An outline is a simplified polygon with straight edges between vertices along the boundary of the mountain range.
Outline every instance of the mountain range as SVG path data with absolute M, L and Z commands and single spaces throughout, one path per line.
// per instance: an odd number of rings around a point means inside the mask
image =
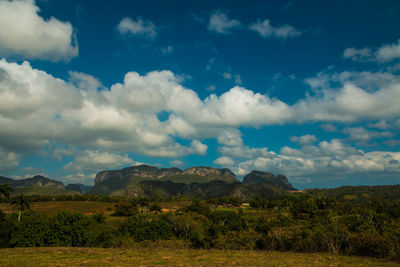
M 162 197 L 187 195 L 204 198 L 209 198 L 225 196 L 234 196 L 247 198 L 252 196 L 269 197 L 278 196 L 282 194 L 287 190 L 296 190 L 283 175 L 275 175 L 269 172 L 253 171 L 244 177 L 242 183 L 238 180 L 233 172 L 226 168 L 220 169 L 202 166 L 198 167 L 193 167 L 182 170 L 178 168 L 159 168 L 147 165 L 139 165 L 116 170 L 105 170 L 98 173 L 95 178 L 94 186 L 88 186 L 80 184 L 70 184 L 66 186 L 61 182 L 44 177 L 39 175 L 29 178 L 18 180 L 0 176 L 0 184 L 9 183 L 13 189 L 15 194 L 68 194 L 81 193 L 111 195 L 126 196 L 135 196 Z

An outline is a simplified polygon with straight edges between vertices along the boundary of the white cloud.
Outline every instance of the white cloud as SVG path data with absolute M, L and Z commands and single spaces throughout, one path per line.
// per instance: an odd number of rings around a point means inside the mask
M 265 95 L 251 91 L 239 86 L 236 86 L 219 96 L 212 94 L 204 100 L 204 109 L 197 115 L 193 114 L 199 122 L 207 124 L 225 126 L 234 126 L 245 125 L 250 126 L 270 124 L 278 124 L 283 122 L 292 117 L 291 111 L 288 105 L 277 99 L 272 99 Z
M 186 164 L 182 161 L 177 159 L 174 160 L 169 162 L 170 166 L 173 167 L 181 167 L 185 165 Z
M 343 54 L 344 59 L 345 58 L 349 58 L 353 60 L 354 61 L 368 61 L 371 57 L 371 49 L 369 48 L 358 49 L 352 48 L 346 48 Z
M 11 152 L 9 152 L 5 150 L 0 147 L 0 171 L 4 172 L 7 171 L 11 170 L 19 166 L 19 163 L 20 157 L 17 153 Z
M 149 38 L 155 38 L 157 34 L 157 30 L 155 25 L 153 22 L 139 18 L 135 21 L 128 17 L 124 17 L 120 22 L 117 27 L 117 29 L 121 35 L 127 35 L 127 34 L 143 36 Z
M 234 162 L 231 158 L 225 156 L 221 156 L 223 157 L 220 157 L 215 160 L 214 159 L 214 164 L 224 166 L 224 167 L 231 166 L 235 163 Z
M 385 63 L 400 58 L 400 40 L 398 40 L 398 43 L 381 45 L 381 47 L 372 49 L 370 48 L 361 48 L 363 49 L 349 48 L 345 49 L 343 54 L 344 58 L 349 58 L 354 61 L 364 62 L 367 61 L 375 61 L 379 63 Z
M 262 170 L 285 175 L 292 181 L 299 183 L 305 183 L 311 181 L 326 182 L 329 180 L 350 178 L 355 176 L 359 177 L 362 176 L 366 179 L 375 175 L 378 177 L 397 177 L 400 173 L 400 152 L 389 152 L 377 151 L 365 153 L 361 150 L 345 145 L 339 140 L 335 139 L 328 141 L 322 141 L 316 146 L 307 146 L 300 149 L 296 149 L 285 147 L 281 149 L 280 153 L 271 158 L 272 154 L 268 157 L 260 157 L 240 162 L 234 170 L 240 175 L 243 175 L 254 169 Z
M 338 132 L 338 130 L 334 125 L 330 124 L 323 124 L 322 123 L 321 128 L 324 130 L 328 132 Z
M 396 100 L 400 98 L 400 84 L 399 77 L 392 74 L 363 72 L 364 73 L 351 73 L 345 72 L 338 75 L 326 76 L 320 76 L 316 78 L 306 80 L 310 85 L 314 86 L 316 94 L 308 97 L 297 102 L 292 108 L 293 114 L 295 114 L 300 121 L 310 120 L 321 121 L 335 121 L 344 122 L 359 121 L 368 119 L 372 120 L 381 119 L 388 119 L 397 117 L 400 112 L 400 102 Z M 339 88 L 331 88 L 330 83 L 339 83 Z
M 79 153 L 75 157 L 73 161 L 67 164 L 64 168 L 66 170 L 79 173 L 94 172 L 101 170 L 112 168 L 117 168 L 126 165 L 136 165 L 135 161 L 134 161 L 127 155 L 122 155 L 113 153 L 96 151 L 92 151 L 88 150 L 89 151 L 83 151 Z
M 384 120 L 381 120 L 375 123 L 369 124 L 369 127 L 373 128 L 377 128 L 383 130 L 384 130 L 388 129 L 392 127 L 388 122 Z
M 362 127 L 352 127 L 348 128 L 344 128 L 343 133 L 348 134 L 351 140 L 364 141 L 368 141 L 374 138 L 392 137 L 393 135 L 392 133 L 387 131 L 381 132 L 374 131 L 368 130 Z
M 265 38 L 280 38 L 284 39 L 289 38 L 293 38 L 301 35 L 302 33 L 303 32 L 297 30 L 293 27 L 289 25 L 284 25 L 276 27 L 271 25 L 269 20 L 265 18 L 265 20 L 261 22 L 260 20 L 250 25 L 250 30 L 252 30 L 256 32 Z
M 233 129 L 235 130 L 224 130 L 217 138 L 219 144 L 221 144 L 229 146 L 242 146 L 243 144 L 241 136 L 241 132 L 239 130 Z
M 232 29 L 240 27 L 241 24 L 240 21 L 233 19 L 229 19 L 226 14 L 219 12 L 214 12 L 211 16 L 209 20 L 209 23 L 208 28 L 210 31 L 214 31 L 219 33 L 226 34 L 230 33 Z
M 223 146 L 218 149 L 218 151 L 222 154 L 226 156 L 237 159 L 241 159 L 248 158 L 248 159 L 262 157 L 271 157 L 275 155 L 275 153 L 273 152 L 268 151 L 268 149 L 264 147 L 260 148 L 250 148 L 249 146 L 241 145 L 239 146 Z
M 96 170 L 96 173 L 86 174 L 88 173 L 75 173 L 66 175 L 61 179 L 63 180 L 65 185 L 66 185 L 69 183 L 81 183 L 87 185 L 93 185 L 96 174 L 98 170 Z
M 62 22 L 53 17 L 46 21 L 38 15 L 39 9 L 35 4 L 33 0 L 13 1 L 4 0 L 0 2 L 0 56 L 13 56 L 32 59 L 40 59 L 54 61 L 68 61 L 72 58 L 78 56 L 78 46 L 73 27 L 69 22 Z
M 381 46 L 376 52 L 376 59 L 380 62 L 386 62 L 391 61 L 395 59 L 400 58 L 400 40 L 398 40 L 398 43 L 393 44 L 389 44 Z
M 171 121 L 163 122 L 159 121 L 156 113 L 162 110 L 170 110 L 176 112 L 183 112 L 190 109 L 196 101 L 201 102 L 193 91 L 185 89 L 179 85 L 174 75 L 170 72 L 154 72 L 142 77 L 135 73 L 128 73 L 125 80 L 125 84 L 116 84 L 109 90 L 92 90 L 100 85 L 97 79 L 89 75 L 78 73 L 71 73 L 75 82 L 67 83 L 42 71 L 32 69 L 28 62 L 20 64 L 10 63 L 3 59 L 0 64 L 0 146 L 12 151 L 38 150 L 44 145 L 52 143 L 108 149 L 123 152 L 131 152 L 154 156 L 175 157 L 193 153 L 204 154 L 207 148 L 198 141 L 193 141 L 191 145 L 185 146 L 176 143 L 165 129 L 170 129 L 171 134 L 179 132 L 181 124 L 170 125 Z M 139 97 L 144 101 L 137 104 L 135 97 Z M 182 123 L 192 127 L 182 119 Z
M 314 144 L 317 140 L 317 138 L 313 135 L 308 134 L 299 137 L 295 136 L 290 137 L 290 138 L 292 142 L 296 142 L 300 144 L 301 146 L 305 146 Z
M 100 81 L 95 77 L 91 75 L 80 72 L 71 71 L 69 72 L 70 78 L 70 82 L 78 88 L 79 88 L 83 90 L 94 91 L 101 88 L 105 88 L 104 87 Z

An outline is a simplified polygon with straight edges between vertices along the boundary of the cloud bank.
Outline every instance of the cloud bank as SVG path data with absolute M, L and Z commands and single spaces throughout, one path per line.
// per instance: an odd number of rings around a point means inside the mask
M 13 1 L 4 0 L 0 2 L 0 56 L 13 56 L 17 58 L 38 59 L 54 61 L 68 61 L 72 58 L 78 56 L 78 46 L 77 41 L 73 27 L 69 22 L 63 22 L 53 17 L 48 20 L 44 20 L 38 13 L 40 11 L 33 0 Z

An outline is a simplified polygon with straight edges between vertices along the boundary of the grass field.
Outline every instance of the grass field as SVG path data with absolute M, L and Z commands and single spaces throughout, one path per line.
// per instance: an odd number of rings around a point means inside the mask
M 36 202 L 32 203 L 31 208 L 33 210 L 40 211 L 48 215 L 53 215 L 61 211 L 67 211 L 78 212 L 86 215 L 90 215 L 99 212 L 103 212 L 106 214 L 111 214 L 113 211 L 114 203 L 109 203 L 90 201 L 50 201 L 48 202 Z M 3 212 L 8 213 L 15 212 L 15 209 L 7 203 L 0 203 L 0 208 Z
M 171 266 L 280 266 L 400 266 L 400 264 L 377 259 L 343 256 L 335 256 L 327 254 L 311 254 L 291 253 L 248 251 L 199 250 L 163 249 L 113 249 L 91 248 L 15 248 L 11 249 L 0 249 L 0 266 L 152 266 L 156 265 Z

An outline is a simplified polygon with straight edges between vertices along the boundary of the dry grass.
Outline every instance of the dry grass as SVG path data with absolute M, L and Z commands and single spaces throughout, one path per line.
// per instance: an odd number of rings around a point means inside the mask
M 400 265 L 395 263 L 377 259 L 343 256 L 337 256 L 326 254 L 311 254 L 247 251 L 200 250 L 166 249 L 113 249 L 91 248 L 16 248 L 12 249 L 0 249 L 0 266 L 153 266 L 157 265 L 170 266 L 284 266 L 400 266 Z

